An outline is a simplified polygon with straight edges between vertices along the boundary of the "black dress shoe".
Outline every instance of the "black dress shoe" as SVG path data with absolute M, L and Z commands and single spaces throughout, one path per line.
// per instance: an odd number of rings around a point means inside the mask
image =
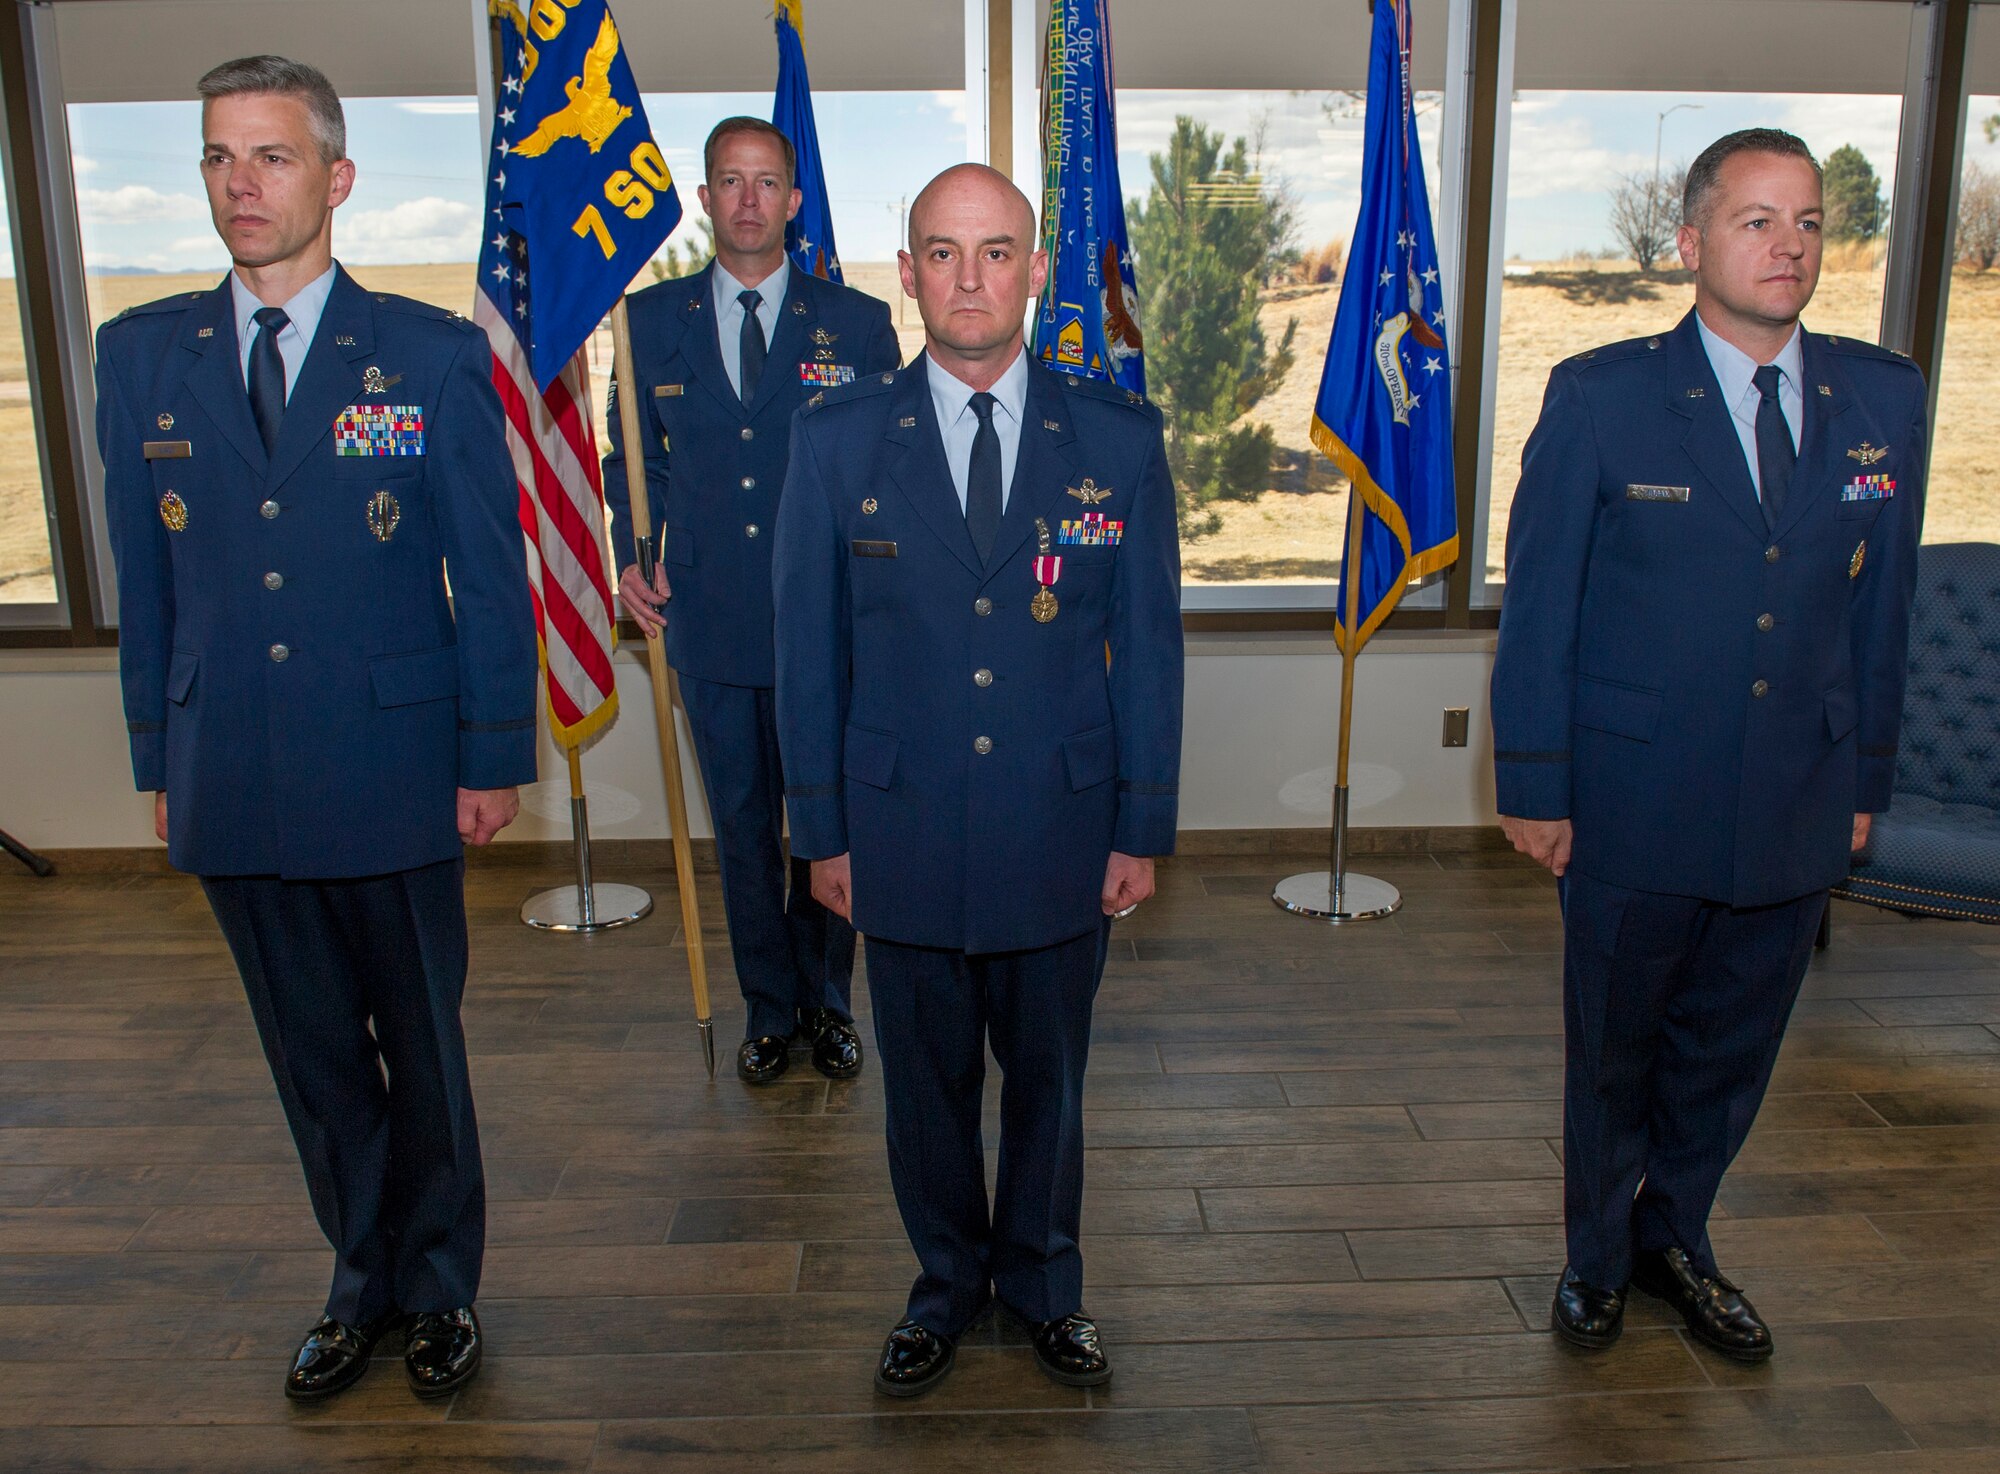
M 785 1037 L 766 1035 L 745 1039 L 739 1048 L 737 1059 L 737 1072 L 743 1081 L 753 1084 L 771 1083 L 783 1075 L 789 1066 L 789 1042 Z
M 1625 1300 L 1623 1291 L 1600 1289 L 1584 1281 L 1567 1265 L 1558 1284 L 1551 1311 L 1551 1327 L 1558 1335 L 1572 1344 L 1589 1349 L 1601 1349 L 1612 1345 L 1621 1335 Z
M 1079 1312 L 1035 1325 L 1031 1343 L 1037 1362 L 1045 1374 L 1060 1384 L 1080 1387 L 1097 1386 L 1109 1381 L 1113 1372 L 1100 1344 L 1098 1329 L 1091 1319 Z
M 367 1370 L 370 1355 L 378 1339 L 400 1319 L 391 1314 L 357 1327 L 327 1315 L 307 1333 L 286 1376 L 284 1387 L 287 1398 L 308 1401 L 332 1396 L 357 1382 Z
M 410 1384 L 419 1397 L 432 1398 L 447 1396 L 473 1378 L 482 1361 L 482 1333 L 473 1307 L 467 1306 L 448 1311 L 419 1313 L 413 1316 L 404 1361 Z
M 952 1368 L 955 1358 L 955 1343 L 906 1318 L 894 1328 L 886 1340 L 875 1379 L 876 1387 L 887 1395 L 907 1398 L 921 1395 L 936 1386 Z
M 804 1026 L 812 1042 L 812 1058 L 815 1069 L 829 1079 L 848 1079 L 858 1075 L 862 1064 L 862 1047 L 858 1033 L 853 1024 L 830 1009 L 820 1009 L 807 1016 Z
M 1719 1274 L 1705 1275 L 1695 1268 L 1684 1251 L 1677 1247 L 1662 1251 L 1642 1251 L 1635 1258 L 1632 1284 L 1678 1309 L 1688 1330 L 1696 1339 L 1727 1356 L 1746 1362 L 1762 1362 L 1773 1354 L 1771 1332 L 1739 1288 Z

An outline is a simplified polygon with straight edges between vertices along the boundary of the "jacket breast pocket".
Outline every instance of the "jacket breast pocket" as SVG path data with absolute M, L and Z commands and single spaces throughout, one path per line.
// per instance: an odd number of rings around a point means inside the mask
M 1073 791 L 1080 792 L 1111 780 L 1116 773 L 1115 726 L 1106 725 L 1064 738 L 1062 746 L 1067 769 Z
M 378 707 L 391 708 L 456 697 L 459 692 L 458 648 L 453 645 L 416 653 L 380 657 L 370 663 L 370 675 Z
M 1843 499 L 1837 504 L 1835 514 L 1837 518 L 1843 520 L 1873 520 L 1887 503 L 1887 498 L 1875 497 L 1849 500 Z
M 900 741 L 895 735 L 849 724 L 845 730 L 843 753 L 843 774 L 848 778 L 871 787 L 886 790 L 890 787 L 893 779 Z
M 1576 683 L 1572 718 L 1574 725 L 1643 742 L 1652 742 L 1658 725 L 1663 699 L 1661 691 L 1580 675 Z

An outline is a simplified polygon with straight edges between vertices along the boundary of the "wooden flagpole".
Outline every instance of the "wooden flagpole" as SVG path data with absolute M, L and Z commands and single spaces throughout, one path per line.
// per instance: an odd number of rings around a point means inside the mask
M 677 681 L 667 660 L 663 638 L 655 637 L 646 641 L 684 936 L 690 970 L 695 1010 L 709 1076 L 715 1077 L 716 1059 L 705 956 L 697 904 L 686 801 L 674 708 L 678 701 Z M 645 438 L 641 421 L 637 379 L 632 352 L 626 299 L 622 296 L 611 311 L 618 412 L 625 458 L 630 520 L 637 546 L 652 537 L 645 468 Z

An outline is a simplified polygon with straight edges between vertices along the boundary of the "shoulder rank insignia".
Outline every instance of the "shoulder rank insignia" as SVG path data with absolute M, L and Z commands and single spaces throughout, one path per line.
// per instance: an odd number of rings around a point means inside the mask
M 362 389 L 363 395 L 385 394 L 391 387 L 400 382 L 404 376 L 400 374 L 385 377 L 378 367 L 370 366 L 364 370 Z
M 1112 494 L 1113 488 L 1098 488 L 1092 478 L 1086 476 L 1079 487 L 1066 487 L 1067 494 L 1077 499 L 1086 506 L 1093 506 L 1108 499 Z
M 163 522 L 170 532 L 179 533 L 188 526 L 188 510 L 183 500 L 175 491 L 169 490 L 158 500 L 159 511 Z
M 1889 450 L 1889 446 L 1875 447 L 1869 440 L 1864 440 L 1860 446 L 1849 449 L 1845 454 L 1850 458 L 1855 460 L 1863 467 L 1872 466 L 1885 458 Z

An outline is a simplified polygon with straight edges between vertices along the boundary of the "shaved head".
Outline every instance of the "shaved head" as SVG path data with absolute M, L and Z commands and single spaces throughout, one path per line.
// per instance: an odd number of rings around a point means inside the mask
M 981 216 L 996 222 L 1022 244 L 1035 238 L 1035 218 L 1033 206 L 1023 192 L 1003 173 L 984 164 L 963 163 L 944 170 L 925 186 L 912 205 L 909 218 L 911 249 L 918 249 L 925 237 L 933 207 L 946 199 L 966 203 L 979 202 Z

